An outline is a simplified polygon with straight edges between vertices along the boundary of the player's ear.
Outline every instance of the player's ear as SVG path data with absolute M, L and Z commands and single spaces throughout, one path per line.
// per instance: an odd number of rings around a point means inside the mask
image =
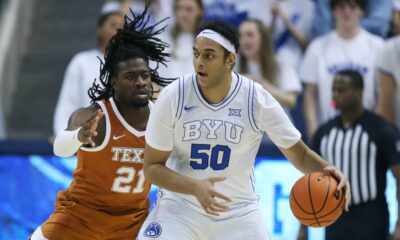
M 232 68 L 236 61 L 236 55 L 232 53 L 229 53 L 229 54 L 226 61 L 226 65 L 228 69 L 232 69 Z
M 111 85 L 114 90 L 115 90 L 114 87 L 116 82 L 116 78 L 114 77 L 112 77 L 111 80 Z

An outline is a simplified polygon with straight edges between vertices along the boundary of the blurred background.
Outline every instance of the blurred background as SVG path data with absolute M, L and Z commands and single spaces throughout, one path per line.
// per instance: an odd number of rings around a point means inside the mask
M 130 15 L 129 9 L 140 13 L 146 1 L 136 0 L 107 1 L 103 0 L 0 0 L 0 182 L 0 239 L 26 239 L 52 212 L 57 191 L 68 187 L 76 164 L 76 158 L 59 158 L 53 155 L 52 144 L 55 134 L 65 129 L 68 117 L 76 108 L 90 105 L 86 95 L 88 88 L 97 76 L 105 46 L 119 25 L 118 21 L 109 17 L 117 12 Z M 334 30 L 333 19 L 328 0 L 251 0 L 244 1 L 232 0 L 154 0 L 151 7 L 152 21 L 158 21 L 167 17 L 168 27 L 161 37 L 172 46 L 168 49 L 172 56 L 170 64 L 159 69 L 161 75 L 175 77 L 192 72 L 192 47 L 196 29 L 202 20 L 222 18 L 238 27 L 240 35 L 241 48 L 235 70 L 260 82 L 265 82 L 265 87 L 278 99 L 302 134 L 305 141 L 309 142 L 316 127 L 314 122 L 322 123 L 324 119 L 313 121 L 306 117 L 308 113 L 304 110 L 304 95 L 308 83 L 303 65 L 303 60 L 308 48 L 316 38 Z M 301 175 L 281 154 L 267 137 L 262 141 L 255 167 L 257 190 L 261 198 L 261 208 L 272 239 L 296 239 L 299 224 L 290 211 L 288 200 L 291 187 Z M 400 32 L 398 2 L 389 0 L 370 1 L 360 25 L 383 42 Z M 387 192 L 392 230 L 397 218 L 396 182 L 389 172 Z M 309 229 L 309 239 L 324 239 L 323 229 Z M 149 197 L 154 201 L 156 188 Z M 397 99 L 393 99 L 393 105 L 400 105 Z M 370 69 L 376 69 L 375 63 L 371 62 Z M 375 52 L 367 52 L 369 56 L 375 56 Z M 358 51 L 374 51 L 370 48 Z

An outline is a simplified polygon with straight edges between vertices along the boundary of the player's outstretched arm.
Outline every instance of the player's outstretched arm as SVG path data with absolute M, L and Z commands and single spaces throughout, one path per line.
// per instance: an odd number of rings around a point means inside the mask
M 97 105 L 93 105 L 87 108 L 81 108 L 75 111 L 71 116 L 69 120 L 68 126 L 66 130 L 58 134 L 55 140 L 53 148 L 55 155 L 62 157 L 68 157 L 73 155 L 83 145 L 89 145 L 93 147 L 99 144 L 103 139 L 92 139 L 98 135 L 98 125 L 99 121 L 104 115 Z
M 345 194 L 345 198 L 344 209 L 348 212 L 348 206 L 350 202 L 351 196 L 350 185 L 348 180 L 341 171 L 334 167 L 327 161 L 321 158 L 318 154 L 313 151 L 300 139 L 297 143 L 290 147 L 285 149 L 280 147 L 280 149 L 285 156 L 296 168 L 304 173 L 308 173 L 317 171 L 321 171 L 335 178 L 339 182 L 337 191 L 341 191 L 343 189 Z
M 153 184 L 157 185 L 162 188 L 178 193 L 191 195 L 195 196 L 207 214 L 219 216 L 218 212 L 223 212 L 229 210 L 226 206 L 217 202 L 216 198 L 231 202 L 230 198 L 216 191 L 214 187 L 215 183 L 225 180 L 225 178 L 219 177 L 212 177 L 202 180 L 197 180 L 180 174 L 170 169 L 165 166 L 167 160 L 171 153 L 170 151 L 160 151 L 146 144 L 144 155 L 144 173 L 147 180 Z

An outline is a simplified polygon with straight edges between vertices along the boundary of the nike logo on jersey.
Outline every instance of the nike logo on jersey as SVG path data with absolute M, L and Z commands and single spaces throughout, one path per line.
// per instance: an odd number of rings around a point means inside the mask
M 122 135 L 118 136 L 113 135 L 113 140 L 117 140 L 125 136 L 126 135 Z
M 192 106 L 190 107 L 184 106 L 184 110 L 186 111 L 190 111 L 196 108 L 198 106 Z

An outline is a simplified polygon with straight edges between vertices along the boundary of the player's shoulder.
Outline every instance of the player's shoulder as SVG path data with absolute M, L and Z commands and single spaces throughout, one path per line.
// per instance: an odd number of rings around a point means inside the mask
M 241 88 L 247 88 L 247 89 L 254 86 L 254 88 L 257 83 L 252 79 L 251 79 L 248 77 L 235 72 L 233 72 L 233 77 L 236 77 L 238 79 L 238 83 L 240 83 Z
M 233 77 L 237 78 L 236 85 L 239 89 L 238 90 L 237 95 L 244 96 L 248 96 L 248 95 L 252 96 L 256 98 L 261 95 L 265 94 L 265 90 L 260 84 L 246 76 L 233 72 Z

